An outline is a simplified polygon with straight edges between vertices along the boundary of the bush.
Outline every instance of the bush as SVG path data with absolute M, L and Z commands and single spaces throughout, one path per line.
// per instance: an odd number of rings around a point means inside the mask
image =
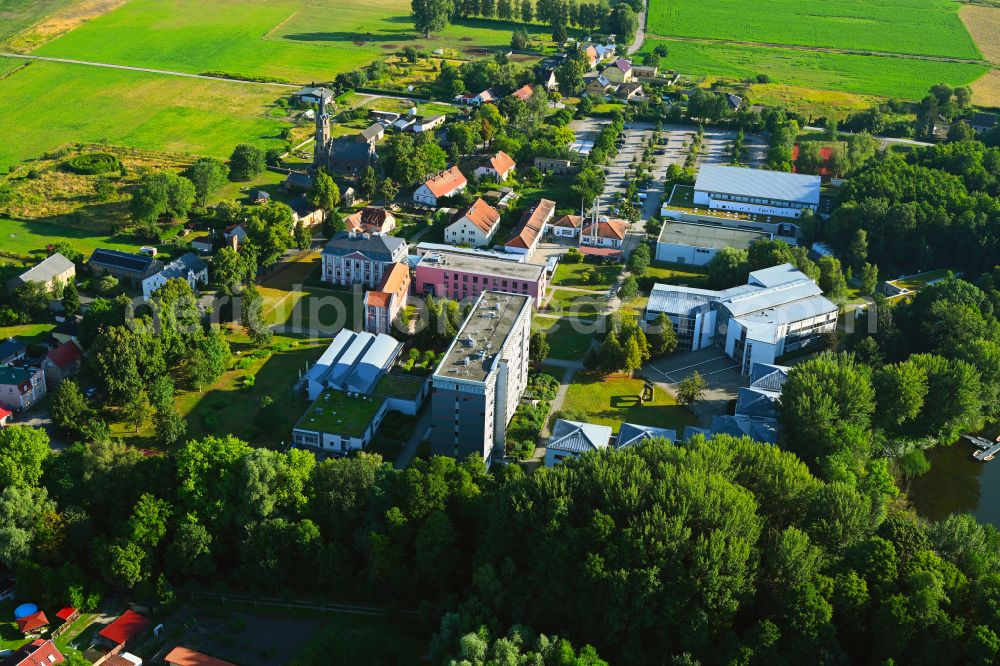
M 74 156 L 63 163 L 63 167 L 69 171 L 82 175 L 98 175 L 122 169 L 121 161 L 115 156 L 107 153 L 87 153 Z

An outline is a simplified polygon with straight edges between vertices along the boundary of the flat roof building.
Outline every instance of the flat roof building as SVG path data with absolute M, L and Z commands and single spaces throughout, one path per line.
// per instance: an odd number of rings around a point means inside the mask
M 818 285 L 791 264 L 784 264 L 750 273 L 747 284 L 719 291 L 661 284 L 654 285 L 647 306 L 645 318 L 650 323 L 662 312 L 671 320 L 677 335 L 679 350 L 698 350 L 714 344 L 739 363 L 741 372 L 747 374 L 754 363 L 773 364 L 777 357 L 809 345 L 836 328 L 839 307 L 823 296 Z
M 752 243 L 761 240 L 770 240 L 773 236 L 768 232 L 713 225 L 671 221 L 665 220 L 656 244 L 656 259 L 663 262 L 704 266 L 722 249 L 728 247 L 739 249 L 748 249 Z
M 343 454 L 368 447 L 388 411 L 397 411 L 411 416 L 416 414 L 427 393 L 426 380 L 420 377 L 388 373 L 402 349 L 402 344 L 387 334 L 358 333 L 344 329 L 340 331 L 302 380 L 307 394 L 312 403 L 293 428 L 292 439 L 293 446 L 317 449 L 336 454 Z
M 415 270 L 415 293 L 421 295 L 429 294 L 434 296 L 459 301 L 478 298 L 482 292 L 497 291 L 528 296 L 536 306 L 540 306 L 547 287 L 547 277 L 545 266 L 493 258 L 482 254 L 469 254 L 462 252 L 436 251 L 425 254 L 417 263 Z
M 487 291 L 481 294 L 431 378 L 431 440 L 433 453 L 463 459 L 471 455 L 481 456 L 488 465 L 504 456 L 507 425 L 513 416 L 527 383 L 528 376 L 531 306 L 531 299 L 526 295 Z
M 762 170 L 742 167 L 707 165 L 700 168 L 694 187 L 693 203 L 697 206 L 703 206 L 715 210 L 726 210 L 760 215 L 799 218 L 804 210 L 816 211 L 819 205 L 821 180 L 819 176 Z

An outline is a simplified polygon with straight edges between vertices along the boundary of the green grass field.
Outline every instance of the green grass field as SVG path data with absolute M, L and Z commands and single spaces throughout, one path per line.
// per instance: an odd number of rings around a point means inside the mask
M 718 39 L 769 44 L 783 44 L 913 54 L 921 54 L 973 59 L 982 57 L 958 16 L 959 3 L 950 0 L 874 0 L 867 2 L 852 0 L 760 0 L 750 3 L 740 0 L 719 0 L 709 3 L 698 0 L 653 0 L 648 23 L 650 32 L 659 35 Z
M 686 75 L 744 79 L 765 73 L 773 82 L 806 88 L 834 90 L 859 94 L 910 99 L 921 99 L 933 83 L 944 82 L 954 85 L 968 85 L 988 71 L 984 65 L 885 57 L 814 52 L 769 47 L 654 40 L 648 38 L 642 51 L 651 51 L 659 42 L 669 47 L 669 55 L 661 60 L 661 66 L 676 70 Z
M 98 142 L 104 140 L 133 147 L 227 158 L 237 143 L 251 142 L 264 147 L 279 147 L 284 144 L 277 135 L 285 124 L 264 114 L 280 95 L 275 89 L 229 82 L 187 79 L 120 70 L 42 62 L 37 62 L 0 81 L 0 99 L 4 100 L 0 123 L 17 131 L 5 132 L 0 148 L 0 170 L 70 142 Z
M 566 286 L 587 289 L 591 289 L 595 291 L 606 291 L 614 284 L 621 271 L 621 267 L 612 265 L 598 265 L 584 262 L 573 264 L 564 261 L 559 263 L 552 280 L 552 286 Z M 599 276 L 599 281 L 592 283 L 582 277 L 585 272 Z
M 533 328 L 546 332 L 547 341 L 550 346 L 549 357 L 558 359 L 579 361 L 583 359 L 589 349 L 594 338 L 596 328 L 595 319 L 591 318 L 574 318 L 568 317 L 556 318 L 536 316 L 533 321 Z
M 588 422 L 610 426 L 617 432 L 622 422 L 676 429 L 679 436 L 686 425 L 693 425 L 697 423 L 695 416 L 685 407 L 677 403 L 671 396 L 661 389 L 656 389 L 653 401 L 645 404 L 638 403 L 643 387 L 642 380 L 621 376 L 609 376 L 579 372 L 570 385 L 562 409 L 589 414 Z
M 102 233 L 95 234 L 90 231 L 44 222 L 14 220 L 8 218 L 0 217 L 0 246 L 5 251 L 23 255 L 44 252 L 47 245 L 65 241 L 87 256 L 98 247 L 117 249 L 129 252 L 136 252 L 142 244 Z
M 355 69 L 408 46 L 431 50 L 444 47 L 465 50 L 508 46 L 513 25 L 498 21 L 463 20 L 428 40 L 414 32 L 408 0 L 370 0 L 364 3 L 351 0 L 271 0 L 262 3 L 243 0 L 134 0 L 37 49 L 37 55 L 59 56 L 196 73 L 211 70 L 279 77 L 298 82 L 327 81 L 340 72 Z M 532 32 L 545 35 L 543 27 L 531 27 Z

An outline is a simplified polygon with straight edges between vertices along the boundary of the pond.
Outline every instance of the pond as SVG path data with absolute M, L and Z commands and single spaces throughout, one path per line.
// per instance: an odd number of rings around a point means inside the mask
M 927 457 L 931 464 L 930 472 L 911 481 L 909 496 L 919 515 L 931 520 L 939 520 L 953 513 L 970 513 L 982 522 L 991 524 L 1000 529 L 1000 459 L 985 463 L 973 459 L 972 454 L 975 448 L 964 439 L 949 446 L 935 448 L 927 452 Z

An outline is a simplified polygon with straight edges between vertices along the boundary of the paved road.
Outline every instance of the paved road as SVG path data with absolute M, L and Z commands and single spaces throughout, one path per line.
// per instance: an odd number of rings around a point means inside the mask
M 645 0 L 645 2 L 642 10 L 638 16 L 638 27 L 635 38 L 627 50 L 627 54 L 631 55 L 640 50 L 644 42 L 646 29 L 646 19 L 648 12 L 649 0 Z
M 249 81 L 233 78 L 219 77 L 157 69 L 73 59 L 30 55 L 1 52 L 0 57 L 62 63 L 140 72 L 215 81 L 224 81 L 254 85 L 277 87 L 288 89 L 298 89 L 300 85 L 282 83 Z

